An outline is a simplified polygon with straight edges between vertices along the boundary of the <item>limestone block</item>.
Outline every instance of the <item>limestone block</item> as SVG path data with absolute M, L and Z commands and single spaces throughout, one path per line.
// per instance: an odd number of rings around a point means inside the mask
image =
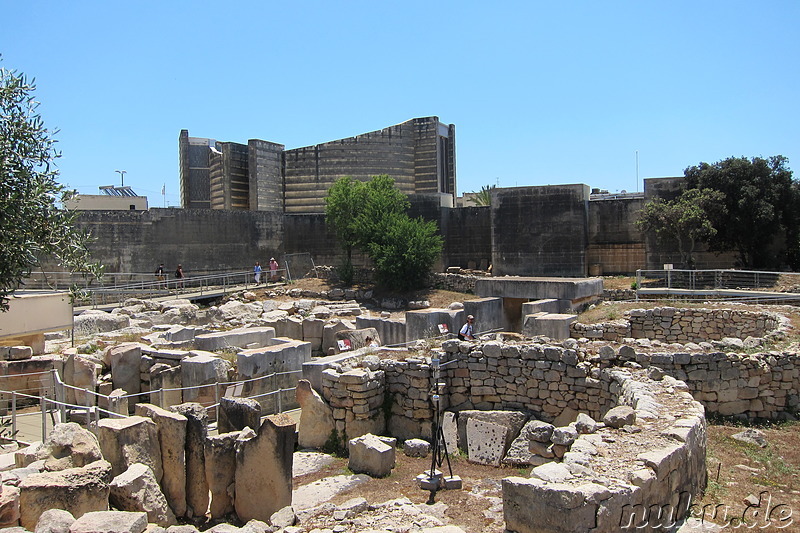
M 325 322 L 324 320 L 317 318 L 305 318 L 302 323 L 303 333 L 303 340 L 308 341 L 312 339 L 322 339 Z
M 231 321 L 252 322 L 258 319 L 263 311 L 263 306 L 259 303 L 245 303 L 235 300 L 231 300 L 217 307 L 213 315 L 216 320 L 223 321 Z
M 525 431 L 520 433 L 526 435 L 529 440 L 542 443 L 547 443 L 551 442 L 551 438 L 555 427 L 551 424 L 538 420 L 530 420 L 525 427 Z
M 123 389 L 130 394 L 136 394 L 141 391 L 140 368 L 142 353 L 141 345 L 138 343 L 123 343 L 110 348 L 108 352 L 110 359 L 111 372 L 114 389 Z
M 60 509 L 50 509 L 42 513 L 36 525 L 35 533 L 69 533 L 69 529 L 76 520 L 70 512 Z
M 184 516 L 186 512 L 186 474 L 185 453 L 187 425 L 187 417 L 151 404 L 136 404 L 136 415 L 149 417 L 156 423 L 162 460 L 163 476 L 161 480 L 161 487 L 169 505 L 176 516 Z
M 626 425 L 630 425 L 635 424 L 636 418 L 636 412 L 631 406 L 622 405 L 613 408 L 606 413 L 603 418 L 603 421 L 607 426 L 615 428 L 620 428 Z
M 335 347 L 337 353 L 341 352 L 354 350 L 366 347 L 370 344 L 366 339 L 369 338 L 374 340 L 379 345 L 383 344 L 376 328 L 364 328 L 366 329 L 341 330 L 335 334 L 335 339 L 337 343 Z
M 297 517 L 294 510 L 291 506 L 287 506 L 274 513 L 270 518 L 269 523 L 273 526 L 279 528 L 284 528 L 292 526 L 297 522 Z
M 267 521 L 273 513 L 292 503 L 292 462 L 295 443 L 295 423 L 288 415 L 269 415 L 260 426 L 257 436 L 249 439 L 240 439 L 237 445 L 235 483 L 235 509 L 239 518 L 244 521 L 252 519 Z
M 588 415 L 584 413 L 580 413 L 577 417 L 575 427 L 578 433 L 583 434 L 591 434 L 597 432 L 597 423 Z
M 146 513 L 142 512 L 110 511 L 96 511 L 84 514 L 75 521 L 70 528 L 69 533 L 143 533 L 148 525 Z
M 269 327 L 255 327 L 253 328 L 242 328 L 221 332 L 198 335 L 195 338 L 195 342 L 199 350 L 211 352 L 226 349 L 233 347 L 243 348 L 248 346 L 257 347 L 261 347 L 269 345 L 271 339 L 276 336 L 275 328 Z
M 40 441 L 35 441 L 28 446 L 20 449 L 15 452 L 15 465 L 17 469 L 29 466 L 33 462 L 40 460 L 39 454 L 42 453 L 43 443 Z
M 445 445 L 449 454 L 453 454 L 457 453 L 458 447 L 458 440 L 457 414 L 449 411 L 442 414 L 441 428 L 444 436 Z
M 227 381 L 227 374 L 229 363 L 215 354 L 207 352 L 191 351 L 189 357 L 184 358 L 181 362 L 181 380 L 184 387 L 196 387 L 202 385 L 212 385 L 210 386 L 183 390 L 184 402 L 199 402 L 216 403 L 215 390 L 213 384 Z
M 235 431 L 207 437 L 205 444 L 205 463 L 206 477 L 211 495 L 210 513 L 212 518 L 221 518 L 234 510 L 231 488 L 234 486 L 234 477 L 236 469 L 236 450 L 237 440 L 240 435 L 240 431 Z
M 182 391 L 177 389 L 182 388 L 182 382 L 181 365 L 171 366 L 156 364 L 150 369 L 150 385 L 151 391 L 158 391 L 164 389 L 171 389 L 156 393 L 151 393 L 151 403 L 157 403 L 161 407 L 166 409 L 171 406 L 183 403 Z
M 526 414 L 515 411 L 490 411 L 464 410 L 459 413 L 458 420 L 458 427 L 459 447 L 466 450 L 468 441 L 466 433 L 466 429 L 468 421 L 474 418 L 475 419 L 501 425 L 507 428 L 506 439 L 503 452 L 508 449 L 513 441 L 519 434 L 526 422 L 528 417 Z
M 38 457 L 45 460 L 44 470 L 49 471 L 63 470 L 68 468 L 81 467 L 103 458 L 98 440 L 93 433 L 83 428 L 76 422 L 56 424 L 44 442 Z
M 234 398 L 225 397 L 220 398 L 218 428 L 218 433 L 227 433 L 233 431 L 239 431 L 247 427 L 254 429 L 260 427 L 261 413 L 261 406 L 257 400 L 246 398 Z
M 70 354 L 65 362 L 64 371 L 64 382 L 69 385 L 76 387 L 76 389 L 66 387 L 65 391 L 66 403 L 84 406 L 93 406 L 96 402 L 96 397 L 88 392 L 95 392 L 97 383 L 97 364 L 95 360 L 80 354 Z
M 335 319 L 326 323 L 323 329 L 322 349 L 323 353 L 327 353 L 330 348 L 336 348 L 337 344 L 336 339 L 336 333 L 348 329 L 352 330 L 355 329 L 355 325 L 349 320 L 339 320 Z
M 205 475 L 205 461 L 204 448 L 208 430 L 208 417 L 204 408 L 199 403 L 184 403 L 170 408 L 175 412 L 187 418 L 185 451 L 186 465 L 186 500 L 188 517 L 202 516 L 206 514 L 209 504 L 209 490 Z
M 117 509 L 122 511 L 143 512 L 147 513 L 147 522 L 154 523 L 164 527 L 177 524 L 176 518 L 159 486 L 152 469 L 148 466 L 141 463 L 135 463 L 124 472 L 113 479 L 110 485 L 109 503 Z
M 157 425 L 151 419 L 139 416 L 134 416 L 124 419 L 101 419 L 98 424 L 100 446 L 104 458 L 112 464 L 112 476 L 116 476 L 122 473 L 135 463 L 142 463 L 150 467 L 159 481 L 163 475 L 163 471 Z
M 20 488 L 8 485 L 2 485 L 0 492 L 0 528 L 10 527 L 18 525 L 20 517 Z
M 570 531 L 591 531 L 595 526 L 595 515 L 599 505 L 587 503 L 584 495 L 577 487 L 560 483 L 550 483 L 534 478 L 507 477 L 502 480 L 503 498 L 503 507 L 506 529 L 520 533 L 538 533 L 544 531 L 564 531 L 567 524 Z
M 427 457 L 429 454 L 431 449 L 431 445 L 428 441 L 420 439 L 407 439 L 404 443 L 403 451 L 406 456 L 413 457 Z
M 499 466 L 502 458 L 504 457 L 506 449 L 505 444 L 509 430 L 506 426 L 483 421 L 474 416 L 467 421 L 466 434 L 467 447 L 469 460 L 471 462 L 488 465 Z
M 324 446 L 330 437 L 335 427 L 332 411 L 330 407 L 312 387 L 308 380 L 302 379 L 297 382 L 296 397 L 301 409 L 298 436 L 298 443 L 301 448 L 320 448 Z
M 349 460 L 348 467 L 355 473 L 363 473 L 375 477 L 384 477 L 390 474 L 395 465 L 396 453 L 394 447 L 387 444 L 377 436 L 372 434 L 367 434 L 351 440 L 348 442 Z
M 555 428 L 551 437 L 551 440 L 554 444 L 567 447 L 571 446 L 578 436 L 577 430 L 572 426 L 566 426 L 564 427 L 559 427 Z
M 130 326 L 130 317 L 119 314 L 112 314 L 101 311 L 96 311 L 91 313 L 85 312 L 75 317 L 73 324 L 75 338 L 85 338 L 99 333 L 117 330 Z
M 74 516 L 79 517 L 88 512 L 106 510 L 108 506 L 109 483 L 111 479 L 111 465 L 103 459 L 82 467 L 68 469 L 56 472 L 48 472 L 30 475 L 20 483 L 20 526 L 33 531 L 41 515 L 46 510 L 56 508 L 68 511 Z
M 531 476 L 548 482 L 559 483 L 566 481 L 574 477 L 570 472 L 566 465 L 560 463 L 550 462 L 543 465 L 535 467 L 531 472 Z

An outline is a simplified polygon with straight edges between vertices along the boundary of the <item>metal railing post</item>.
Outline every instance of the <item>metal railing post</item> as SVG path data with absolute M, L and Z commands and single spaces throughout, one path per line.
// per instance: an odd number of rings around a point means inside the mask
M 46 403 L 47 399 L 43 396 L 40 396 L 41 415 L 42 433 L 42 441 L 45 441 L 47 436 L 46 427 Z
M 12 413 L 12 435 L 16 435 L 17 430 L 16 407 L 16 391 L 12 391 L 12 396 L 11 400 L 12 408 L 11 407 Z
M 215 418 L 217 421 L 218 424 L 219 422 L 219 415 L 220 399 L 219 382 L 215 382 Z

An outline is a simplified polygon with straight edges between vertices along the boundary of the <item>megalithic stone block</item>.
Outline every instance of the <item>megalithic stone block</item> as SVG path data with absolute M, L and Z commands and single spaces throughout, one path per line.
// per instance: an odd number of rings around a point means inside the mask
M 174 406 L 170 410 L 187 417 L 186 443 L 185 447 L 186 469 L 186 501 L 187 505 L 186 516 L 191 517 L 206 515 L 209 505 L 209 490 L 205 472 L 205 457 L 204 453 L 205 443 L 208 431 L 208 415 L 201 404 L 190 402 Z

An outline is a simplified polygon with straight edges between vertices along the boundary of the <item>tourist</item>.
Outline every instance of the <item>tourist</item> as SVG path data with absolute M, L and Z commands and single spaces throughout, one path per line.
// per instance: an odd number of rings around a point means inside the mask
M 178 280 L 176 283 L 176 288 L 184 288 L 184 284 L 183 279 L 184 281 L 185 277 L 181 264 L 178 264 L 177 268 L 175 272 L 175 276 L 176 280 Z
M 272 257 L 269 262 L 270 278 L 271 281 L 277 281 L 277 278 L 278 264 L 274 257 Z
M 467 315 L 467 321 L 464 325 L 459 332 L 458 337 L 461 340 L 475 340 L 474 331 L 474 315 Z
M 163 263 L 160 263 L 155 272 L 155 274 L 157 281 L 158 288 L 164 288 L 165 275 Z
M 262 272 L 262 268 L 260 264 L 261 263 L 257 261 L 255 264 L 254 269 L 254 277 L 255 283 L 257 286 L 260 282 Z
M 372 336 L 367 336 L 365 339 L 365 343 L 368 347 L 373 348 L 378 348 L 379 346 L 378 341 L 371 337 Z

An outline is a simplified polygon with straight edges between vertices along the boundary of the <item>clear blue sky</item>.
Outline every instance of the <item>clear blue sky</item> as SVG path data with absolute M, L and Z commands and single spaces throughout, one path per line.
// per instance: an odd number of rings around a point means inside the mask
M 790 168 L 800 169 L 800 1 L 540 2 L 405 1 L 401 2 L 259 2 L 143 1 L 131 2 L 0 0 L 2 66 L 35 76 L 45 125 L 59 129 L 61 182 L 88 194 L 97 194 L 99 185 L 120 184 L 115 170 L 127 170 L 124 183 L 149 196 L 150 206 L 162 206 L 161 187 L 166 184 L 168 205 L 179 205 L 178 134 L 184 127 L 194 136 L 244 143 L 254 137 L 297 148 L 377 130 L 416 117 L 435 115 L 456 126 L 458 194 L 496 183 L 502 187 L 580 182 L 612 191 L 637 189 L 635 153 L 638 149 L 640 178 L 681 175 L 687 166 L 732 156 L 788 156 Z

